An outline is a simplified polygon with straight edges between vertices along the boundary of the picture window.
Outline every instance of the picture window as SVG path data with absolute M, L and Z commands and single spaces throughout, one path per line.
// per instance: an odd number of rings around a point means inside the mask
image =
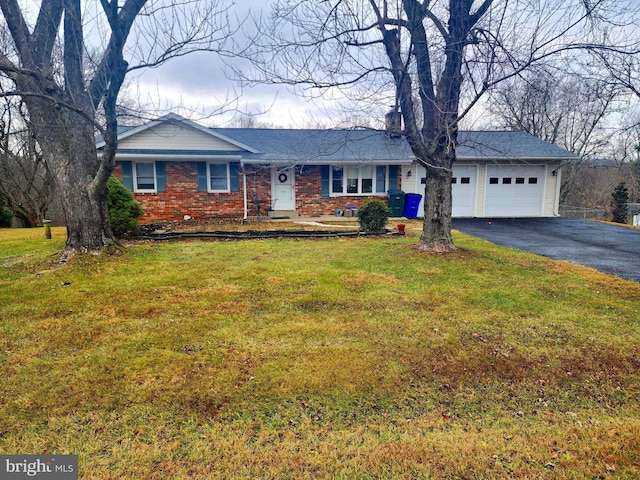
M 331 193 L 341 195 L 354 195 L 381 194 L 386 192 L 387 186 L 387 166 L 374 166 L 368 165 L 359 167 L 353 166 L 348 167 L 334 166 L 330 169 L 331 175 Z

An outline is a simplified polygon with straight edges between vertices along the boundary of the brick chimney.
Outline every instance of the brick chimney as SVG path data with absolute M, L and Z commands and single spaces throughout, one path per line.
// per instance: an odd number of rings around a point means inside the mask
M 388 133 L 391 138 L 400 138 L 402 134 L 402 113 L 394 109 L 389 112 L 385 115 L 385 119 L 386 129 Z

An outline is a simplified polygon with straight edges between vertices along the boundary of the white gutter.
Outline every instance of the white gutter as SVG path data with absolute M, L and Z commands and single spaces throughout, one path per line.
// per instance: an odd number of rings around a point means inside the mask
M 243 178 L 243 194 L 244 212 L 243 221 L 248 219 L 248 208 L 247 187 L 247 183 L 245 167 L 243 160 L 240 162 Z
M 115 161 L 132 160 L 151 160 L 174 161 L 178 162 L 185 161 L 201 161 L 214 160 L 239 161 L 243 158 L 239 155 L 217 155 L 213 154 L 199 155 L 190 154 L 186 155 L 164 154 L 131 153 L 116 154 Z

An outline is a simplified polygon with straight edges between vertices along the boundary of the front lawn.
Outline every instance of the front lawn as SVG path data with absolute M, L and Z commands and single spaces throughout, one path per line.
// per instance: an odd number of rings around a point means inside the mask
M 581 268 L 496 246 L 462 234 L 454 235 L 459 254 L 426 256 L 411 249 L 417 236 L 308 240 L 297 239 L 130 244 L 122 256 L 77 257 L 56 269 L 57 253 L 64 245 L 63 229 L 54 229 L 54 240 L 46 241 L 39 230 L 0 230 L 0 453 L 78 453 L 81 479 L 284 478 L 639 478 L 640 466 L 640 285 Z

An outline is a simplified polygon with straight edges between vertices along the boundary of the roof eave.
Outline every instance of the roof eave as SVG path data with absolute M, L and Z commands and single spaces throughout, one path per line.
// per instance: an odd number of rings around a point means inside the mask
M 578 156 L 573 156 L 551 157 L 547 156 L 543 157 L 524 157 L 520 156 L 516 157 L 496 157 L 474 156 L 466 156 L 462 155 L 456 157 L 456 161 L 472 161 L 479 162 L 477 161 L 496 162 L 545 162 L 562 161 L 577 160 Z
M 288 159 L 247 158 L 243 158 L 243 162 L 248 165 L 255 164 L 294 165 L 337 165 L 356 164 L 360 165 L 364 164 L 387 165 L 409 165 L 415 160 L 411 159 L 349 159 L 324 159 L 320 158 L 314 159 L 296 159 L 292 158 Z

